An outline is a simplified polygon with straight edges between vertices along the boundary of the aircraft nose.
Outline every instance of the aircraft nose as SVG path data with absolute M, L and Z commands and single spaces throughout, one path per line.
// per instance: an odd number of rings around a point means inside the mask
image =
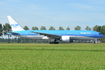
M 101 38 L 105 37 L 103 36 L 105 35 L 101 34 Z

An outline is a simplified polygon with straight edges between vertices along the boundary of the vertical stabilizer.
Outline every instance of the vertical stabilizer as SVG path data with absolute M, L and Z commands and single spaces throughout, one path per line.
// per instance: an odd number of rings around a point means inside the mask
M 11 16 L 7 16 L 8 19 L 11 27 L 12 27 L 12 31 L 18 31 L 25 30 L 14 20 Z

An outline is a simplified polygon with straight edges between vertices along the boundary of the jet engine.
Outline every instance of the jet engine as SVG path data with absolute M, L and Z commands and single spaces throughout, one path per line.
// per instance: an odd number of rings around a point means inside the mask
M 73 42 L 73 41 L 70 36 L 62 36 L 61 39 L 62 42 Z

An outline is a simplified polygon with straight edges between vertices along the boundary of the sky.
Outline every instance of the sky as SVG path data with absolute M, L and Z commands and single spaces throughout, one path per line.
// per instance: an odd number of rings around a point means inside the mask
M 28 26 L 30 30 L 33 26 L 37 26 L 39 29 L 41 26 L 45 26 L 48 30 L 50 26 L 56 27 L 55 28 L 57 31 L 61 25 L 65 30 L 68 27 L 70 27 L 71 30 L 75 30 L 74 29 L 77 25 L 81 26 L 81 29 L 84 30 L 85 30 L 85 27 L 88 26 L 92 28 L 96 25 L 100 25 L 101 26 L 105 25 L 105 0 L 0 0 L 0 23 L 4 24 L 9 22 L 7 18 L 8 15 L 13 17 L 22 27 L 27 26 Z

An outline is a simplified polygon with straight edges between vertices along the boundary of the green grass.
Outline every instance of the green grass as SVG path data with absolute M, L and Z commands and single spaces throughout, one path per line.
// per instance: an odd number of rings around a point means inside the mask
M 62 44 L 40 44 L 24 43 L 25 44 L 19 43 L 21 44 L 16 43 L 12 43 L 8 44 L 6 43 L 1 43 L 0 46 L 0 70 L 105 70 L 105 45 L 104 43 L 100 44 L 83 43 L 78 43 Z

